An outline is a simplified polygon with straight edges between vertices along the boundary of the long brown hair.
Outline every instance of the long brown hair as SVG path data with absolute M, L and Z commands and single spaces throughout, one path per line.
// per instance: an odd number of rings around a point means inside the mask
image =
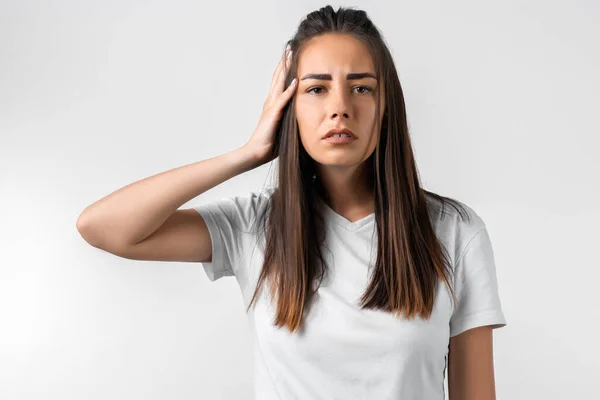
M 336 11 L 329 5 L 307 14 L 292 39 L 288 41 L 293 55 L 285 82 L 286 88 L 296 74 L 297 58 L 303 47 L 311 38 L 328 33 L 350 34 L 361 40 L 369 50 L 373 59 L 379 88 L 385 87 L 386 108 L 381 124 L 378 117 L 380 108 L 379 95 L 377 101 L 376 121 L 380 134 L 378 143 L 372 155 L 366 161 L 375 200 L 375 220 L 378 239 L 377 258 L 369 284 L 360 300 L 360 308 L 384 310 L 399 315 L 403 312 L 409 319 L 418 315 L 428 319 L 432 312 L 438 279 L 442 279 L 448 287 L 455 301 L 449 257 L 436 236 L 430 217 L 430 207 L 441 206 L 442 218 L 445 204 L 451 205 L 468 218 L 468 214 L 456 200 L 424 190 L 421 186 L 409 135 L 403 93 L 392 57 L 378 30 L 363 10 L 341 7 Z M 324 239 L 324 223 L 318 202 L 328 199 L 319 179 L 313 182 L 313 176 L 316 172 L 315 162 L 308 154 L 300 141 L 293 97 L 286 106 L 276 134 L 274 153 L 278 158 L 278 185 L 270 197 L 264 214 L 256 220 L 262 222 L 266 234 L 263 266 L 254 293 L 246 311 L 252 306 L 264 284 L 269 284 L 271 300 L 277 299 L 274 323 L 276 327 L 286 327 L 291 333 L 299 330 L 325 272 L 325 263 L 321 250 Z

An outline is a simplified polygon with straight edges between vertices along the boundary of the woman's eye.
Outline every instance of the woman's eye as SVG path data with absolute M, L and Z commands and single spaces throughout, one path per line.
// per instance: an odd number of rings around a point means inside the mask
M 356 88 L 360 89 L 366 89 L 367 92 L 371 92 L 372 90 L 372 89 L 366 86 L 358 86 L 356 87 L 355 86 L 355 90 Z M 364 93 L 366 92 L 362 92 L 360 93 Z
M 361 94 L 365 93 L 372 92 L 372 90 L 370 87 L 364 86 L 357 86 L 352 89 L 364 89 L 365 91 L 358 92 Z M 322 89 L 322 87 L 318 86 L 316 87 L 314 87 L 307 90 L 307 93 L 312 93 L 319 94 L 317 93 L 312 91 L 318 89 Z

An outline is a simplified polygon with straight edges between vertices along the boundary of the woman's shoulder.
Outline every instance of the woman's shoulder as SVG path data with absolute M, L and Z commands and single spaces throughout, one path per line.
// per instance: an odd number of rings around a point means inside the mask
M 475 208 L 463 201 L 452 198 L 426 192 L 426 201 L 431 221 L 436 232 L 440 238 L 452 239 L 451 241 L 459 244 L 467 241 L 480 231 L 485 228 L 485 222 Z
M 232 197 L 231 199 L 237 209 L 237 213 L 243 221 L 242 225 L 246 227 L 246 233 L 256 233 L 255 230 L 266 215 L 271 197 L 276 188 L 272 187 L 266 187 L 248 192 L 243 194 Z

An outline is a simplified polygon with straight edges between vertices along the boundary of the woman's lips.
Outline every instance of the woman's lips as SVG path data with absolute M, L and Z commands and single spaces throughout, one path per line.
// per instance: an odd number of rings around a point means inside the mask
M 338 144 L 346 144 L 352 142 L 357 139 L 353 137 L 348 137 L 343 135 L 341 136 L 331 136 L 322 140 L 326 141 L 327 143 Z

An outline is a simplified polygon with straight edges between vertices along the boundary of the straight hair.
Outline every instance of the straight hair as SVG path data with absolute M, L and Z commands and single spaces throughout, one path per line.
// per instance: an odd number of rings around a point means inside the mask
M 460 202 L 422 189 L 409 134 L 403 93 L 391 54 L 380 33 L 364 10 L 341 7 L 336 11 L 329 5 L 308 14 L 300 24 L 293 38 L 287 42 L 293 52 L 289 70 L 285 80 L 286 88 L 296 74 L 298 56 L 304 47 L 312 38 L 326 34 L 351 35 L 364 43 L 372 56 L 378 83 L 378 90 L 385 86 L 386 109 L 380 122 L 380 101 L 377 95 L 376 118 L 379 140 L 372 155 L 366 161 L 375 200 L 375 221 L 378 238 L 377 255 L 369 283 L 360 299 L 360 308 L 381 310 L 411 319 L 419 316 L 428 320 L 432 313 L 438 281 L 442 280 L 448 288 L 456 305 L 450 257 L 437 237 L 431 219 L 433 209 L 440 211 L 443 219 L 446 205 L 454 207 L 462 218 L 470 218 Z M 325 235 L 325 226 L 320 203 L 329 199 L 319 179 L 314 179 L 316 172 L 315 162 L 302 146 L 294 109 L 295 95 L 284 108 L 276 134 L 273 150 L 278 159 L 278 185 L 272 193 L 262 215 L 257 218 L 265 233 L 264 259 L 256 288 L 246 311 L 250 309 L 265 284 L 269 286 L 270 299 L 277 302 L 273 324 L 293 332 L 300 330 L 327 268 L 322 252 Z

